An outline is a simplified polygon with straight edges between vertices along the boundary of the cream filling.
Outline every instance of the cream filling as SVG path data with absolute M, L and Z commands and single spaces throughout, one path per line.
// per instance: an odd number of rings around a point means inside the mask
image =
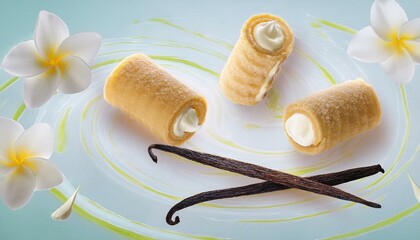
M 303 114 L 297 113 L 296 113 L 289 117 L 286 121 L 285 126 L 288 136 L 292 138 L 296 143 L 302 146 L 306 147 L 314 144 L 315 140 L 315 135 L 312 123 L 311 123 L 310 119 Z
M 266 22 L 262 22 L 258 24 L 254 27 L 253 33 L 253 37 L 255 41 L 260 47 L 265 49 L 269 51 L 274 51 L 281 47 L 284 41 L 284 37 L 281 25 L 277 22 L 277 21 L 274 20 Z
M 173 128 L 173 132 L 175 136 L 180 137 L 184 136 L 185 132 L 189 132 L 192 133 L 198 131 L 200 128 L 198 114 L 197 116 L 196 110 L 190 107 L 180 114 L 175 121 Z
M 270 71 L 265 79 L 263 84 L 259 91 L 255 99 L 257 102 L 261 101 L 268 89 L 267 89 L 270 82 L 273 78 L 277 72 L 280 64 L 280 62 L 277 62 L 273 68 Z

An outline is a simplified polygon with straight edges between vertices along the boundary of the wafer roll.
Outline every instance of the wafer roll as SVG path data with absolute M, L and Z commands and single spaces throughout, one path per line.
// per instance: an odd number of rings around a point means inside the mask
M 250 17 L 243 26 L 239 38 L 226 63 L 220 77 L 220 86 L 223 94 L 235 104 L 250 105 L 254 105 L 261 101 L 268 91 L 272 86 L 275 75 L 280 71 L 281 65 L 287 58 L 290 54 L 292 50 L 294 39 L 293 34 L 290 28 L 282 18 L 268 14 L 261 14 Z M 254 37 L 254 29 L 258 24 L 273 21 L 278 23 L 283 34 L 283 43 L 278 49 L 271 51 L 259 46 Z
M 379 124 L 381 119 L 381 108 L 379 100 L 372 87 L 360 79 L 349 81 L 311 95 L 295 102 L 287 106 L 284 113 L 284 128 L 291 144 L 299 151 L 303 153 L 312 155 L 320 153 L 336 145 L 368 130 L 373 128 Z M 308 146 L 302 146 L 303 143 L 297 143 L 298 137 L 293 135 L 293 131 L 305 131 L 310 128 L 302 121 L 298 123 L 301 125 L 293 125 L 289 119 L 304 115 L 308 118 L 313 132 L 313 143 Z M 296 135 L 303 134 L 301 132 Z
M 194 132 L 184 132 L 182 136 L 176 136 L 174 130 L 174 125 L 180 115 L 189 109 L 194 109 L 198 118 L 198 124 L 202 125 L 205 119 L 207 108 L 206 99 L 177 80 L 165 70 L 153 62 L 149 57 L 142 54 L 136 54 L 126 58 L 116 67 L 107 80 L 104 89 L 104 96 L 106 101 L 120 109 L 148 129 L 151 133 L 165 142 L 172 145 L 180 145 L 193 136 Z

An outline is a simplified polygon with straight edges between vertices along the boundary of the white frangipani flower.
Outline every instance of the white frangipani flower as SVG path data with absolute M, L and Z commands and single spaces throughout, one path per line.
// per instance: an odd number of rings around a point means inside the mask
M 0 118 L 0 196 L 6 205 L 11 209 L 18 209 L 26 205 L 32 197 L 34 191 L 50 189 L 62 183 L 63 179 L 63 175 L 59 170 L 49 159 L 53 153 L 54 145 L 53 133 L 49 125 L 41 123 L 36 124 L 25 131 L 23 127 L 17 122 L 13 120 L 4 118 Z
M 395 81 L 399 83 L 408 83 L 413 77 L 416 64 L 420 64 L 420 18 L 409 21 L 403 8 L 394 0 L 375 0 L 372 6 L 370 15 L 371 25 L 360 30 L 352 39 L 347 50 L 348 54 L 361 61 L 368 62 L 378 62 L 385 72 Z
M 67 26 L 57 15 L 45 11 L 41 11 L 35 26 L 34 36 L 34 40 L 23 42 L 11 49 L 2 62 L 2 66 L 4 70 L 13 75 L 24 78 L 23 97 L 25 104 L 29 107 L 39 107 L 48 101 L 56 91 L 67 94 L 80 92 L 84 90 L 90 85 L 92 77 L 90 66 L 89 66 L 99 50 L 102 40 L 99 34 L 91 32 L 77 33 L 73 35 L 69 36 L 69 31 Z

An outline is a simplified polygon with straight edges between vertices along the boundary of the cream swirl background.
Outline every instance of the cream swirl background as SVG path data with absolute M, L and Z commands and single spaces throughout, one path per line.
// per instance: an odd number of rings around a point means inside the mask
M 375 69 L 362 65 L 348 57 L 343 50 L 351 36 L 352 29 L 314 18 L 308 19 L 312 26 L 296 28 L 296 48 L 283 67 L 266 99 L 255 107 L 235 106 L 222 96 L 218 88 L 218 76 L 232 47 L 231 43 L 190 30 L 186 27 L 161 18 L 157 18 L 137 24 L 145 35 L 105 40 L 93 67 L 94 73 L 92 86 L 83 93 L 75 95 L 57 95 L 46 105 L 38 110 L 28 110 L 11 98 L 20 92 L 19 84 L 3 87 L 1 110 L 8 104 L 16 105 L 15 111 L 4 112 L 24 123 L 45 122 L 54 126 L 58 141 L 55 154 L 56 162 L 66 177 L 66 183 L 51 192 L 60 199 L 71 195 L 77 186 L 82 186 L 77 203 L 76 213 L 97 224 L 127 237 L 140 239 L 144 237 L 179 239 L 239 238 L 250 237 L 272 238 L 286 230 L 298 238 L 337 238 L 353 236 L 388 226 L 414 212 L 420 206 L 414 201 L 406 174 L 410 168 L 417 165 L 419 121 L 412 121 L 413 104 L 405 88 L 397 86 Z M 244 185 L 259 181 L 193 163 L 171 155 L 158 152 L 159 164 L 153 163 L 146 153 L 147 146 L 158 141 L 125 115 L 105 102 L 102 95 L 104 81 L 112 70 L 124 57 L 137 52 L 145 53 L 179 79 L 206 97 L 209 105 L 206 123 L 184 147 L 217 154 L 300 175 L 309 175 L 380 163 L 387 171 L 385 175 L 378 175 L 344 185 L 340 187 L 367 199 L 380 202 L 384 208 L 380 210 L 370 209 L 363 206 L 293 190 L 210 202 L 180 211 L 181 223 L 173 228 L 164 222 L 167 210 L 181 199 L 202 191 Z M 295 152 L 288 142 L 282 127 L 282 110 L 285 105 L 312 92 L 360 76 L 375 87 L 383 107 L 383 122 L 375 130 L 347 142 L 319 156 L 306 156 Z M 156 29 L 165 32 L 165 36 L 148 34 Z

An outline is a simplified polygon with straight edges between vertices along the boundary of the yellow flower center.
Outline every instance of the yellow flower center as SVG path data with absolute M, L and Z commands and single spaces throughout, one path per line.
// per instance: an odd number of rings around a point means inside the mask
M 15 150 L 14 149 L 10 149 L 9 153 L 9 157 L 13 162 L 9 164 L 12 166 L 20 166 L 25 164 L 25 160 L 31 157 L 33 155 L 28 152 L 30 151 L 25 151 L 15 152 Z
M 57 48 L 58 47 L 50 47 L 47 52 L 46 54 L 47 56 L 46 63 L 52 67 L 56 67 L 56 66 L 60 67 L 61 64 L 60 63 L 61 59 L 67 55 L 66 53 L 62 52 L 61 51 L 58 55 Z
M 49 59 L 49 63 L 51 66 L 55 66 L 58 65 L 60 59 L 53 57 L 55 58 Z
M 399 54 L 403 54 L 404 52 L 404 50 L 411 51 L 411 46 L 408 46 L 410 45 L 406 43 L 406 41 L 411 39 L 411 37 L 402 35 L 403 36 L 399 36 L 398 32 L 393 32 L 390 37 L 391 41 L 389 42 L 389 46 L 392 48 L 395 53 Z

